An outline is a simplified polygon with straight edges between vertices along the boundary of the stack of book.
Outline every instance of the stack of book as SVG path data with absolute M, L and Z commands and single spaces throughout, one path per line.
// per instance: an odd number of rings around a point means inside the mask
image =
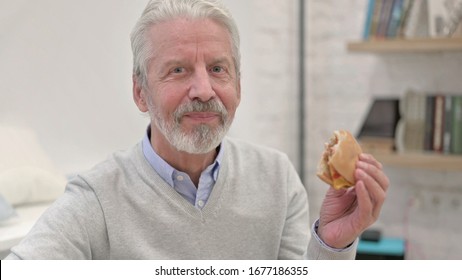
M 402 152 L 415 151 L 420 152 L 425 151 L 448 154 L 462 154 L 462 95 L 438 93 L 428 93 L 408 90 L 400 102 L 400 113 L 401 117 L 396 128 L 395 138 L 397 150 Z
M 442 1 L 444 0 L 369 0 L 363 34 L 363 39 L 367 40 L 372 39 L 407 38 L 438 37 L 457 37 L 462 36 L 461 32 L 462 26 L 462 0 Z

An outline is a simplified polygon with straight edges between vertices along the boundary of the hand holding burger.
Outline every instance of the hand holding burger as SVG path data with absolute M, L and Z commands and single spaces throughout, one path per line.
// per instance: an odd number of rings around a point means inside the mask
M 328 143 L 326 143 L 324 152 L 318 165 L 317 176 L 325 182 L 332 186 L 327 192 L 321 207 L 319 222 L 316 233 L 323 242 L 333 248 L 342 249 L 349 248 L 364 230 L 374 223 L 379 217 L 389 184 L 389 180 L 383 171 L 382 164 L 369 154 L 362 153 L 361 148 L 349 131 L 339 130 L 334 132 Z

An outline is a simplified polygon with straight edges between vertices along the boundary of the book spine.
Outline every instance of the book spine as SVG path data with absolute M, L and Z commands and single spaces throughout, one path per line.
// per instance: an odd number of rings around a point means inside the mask
M 403 13 L 403 4 L 404 0 L 395 0 L 392 8 L 390 21 L 388 26 L 387 29 L 386 37 L 391 38 L 397 37 L 397 33 L 402 13 Z
M 427 4 L 426 0 L 415 0 L 410 10 L 406 24 L 404 28 L 404 37 L 409 38 L 424 37 L 428 36 L 428 21 L 427 8 Z
M 377 34 L 377 32 L 380 20 L 381 10 L 383 5 L 383 1 L 385 0 L 375 0 L 375 3 L 371 21 L 370 36 L 369 38 L 376 38 Z
M 433 129 L 433 151 L 441 153 L 443 150 L 443 131 L 445 106 L 444 104 L 445 100 L 445 96 L 440 94 L 435 96 L 434 118 Z
M 451 134 L 452 126 L 452 101 L 453 97 L 450 95 L 446 95 L 445 98 L 445 114 L 444 118 L 443 147 L 443 153 L 448 154 L 452 153 L 451 152 L 451 144 L 452 132 Z
M 425 150 L 424 149 L 425 126 L 426 115 L 427 97 L 425 93 L 421 92 L 419 92 L 417 96 L 417 108 L 418 113 L 417 118 L 417 130 L 416 128 L 417 133 L 416 138 L 417 138 L 416 143 L 416 150 L 421 151 Z
M 426 108 L 426 101 L 427 97 L 424 93 L 411 90 L 408 90 L 401 99 L 399 104 L 401 117 L 396 128 L 395 139 L 396 149 L 401 152 L 404 151 L 422 151 L 424 147 L 425 124 L 426 118 L 425 112 Z
M 452 108 L 452 129 L 451 152 L 454 154 L 462 154 L 462 96 L 455 96 L 453 97 Z
M 403 3 L 403 12 L 401 16 L 397 32 L 397 37 L 404 37 L 404 31 L 407 24 L 410 12 L 412 9 L 412 8 L 414 1 L 412 0 L 404 0 Z
M 383 0 L 383 5 L 380 14 L 380 18 L 376 36 L 379 38 L 385 38 L 386 36 L 388 26 L 391 16 L 392 7 L 394 2 L 394 0 Z
M 405 136 L 406 124 L 405 119 L 401 118 L 398 122 L 396 127 L 395 134 L 395 142 L 394 142 L 396 149 L 398 152 L 402 152 L 406 151 L 406 147 L 404 141 Z
M 424 143 L 424 147 L 423 147 L 425 151 L 432 151 L 433 149 L 434 121 L 435 96 L 431 95 L 428 95 L 426 99 L 426 108 L 425 112 L 426 112 L 425 124 Z
M 367 10 L 365 21 L 364 29 L 363 34 L 363 38 L 364 40 L 368 40 L 370 37 L 371 31 L 372 19 L 374 11 L 375 3 L 377 1 L 373 0 L 369 0 Z

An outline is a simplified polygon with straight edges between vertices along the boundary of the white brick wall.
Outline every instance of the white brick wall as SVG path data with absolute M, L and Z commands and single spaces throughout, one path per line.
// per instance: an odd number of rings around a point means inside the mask
M 242 67 L 242 101 L 230 134 L 234 136 L 242 138 L 279 149 L 287 153 L 296 165 L 298 160 L 297 149 L 297 100 L 298 90 L 297 53 L 298 43 L 296 35 L 297 29 L 296 9 L 298 1 L 294 0 L 286 1 L 275 0 L 233 1 L 225 1 L 235 16 L 241 35 Z

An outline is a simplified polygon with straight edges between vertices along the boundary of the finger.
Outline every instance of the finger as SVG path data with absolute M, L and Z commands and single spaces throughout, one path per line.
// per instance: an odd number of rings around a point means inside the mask
M 362 170 L 376 181 L 382 190 L 383 189 L 386 192 L 389 186 L 389 180 L 388 178 L 382 170 L 375 165 L 371 164 L 368 162 L 362 161 L 358 161 L 357 166 L 357 170 Z
M 378 212 L 374 208 L 374 204 L 366 188 L 366 187 L 362 181 L 358 181 L 355 187 L 357 198 L 359 215 L 361 221 L 367 221 L 367 224 L 362 226 L 366 227 L 369 226 L 371 218 L 372 217 L 378 217 Z
M 382 186 L 382 184 L 378 181 L 377 181 L 375 177 L 371 176 L 371 174 L 366 172 L 365 171 L 361 169 L 357 169 L 356 174 L 358 181 L 362 181 L 366 187 L 371 196 L 374 200 L 382 200 L 385 194 L 386 190 L 388 186 Z
M 362 185 L 365 189 L 372 202 L 373 206 L 372 207 L 374 214 L 377 218 L 386 197 L 386 192 L 375 179 L 361 169 L 357 169 L 357 175 L 358 179 L 357 185 Z
M 366 162 L 375 166 L 379 169 L 381 170 L 383 169 L 383 165 L 378 161 L 370 154 L 365 153 L 361 153 L 359 157 L 359 160 L 363 162 Z

